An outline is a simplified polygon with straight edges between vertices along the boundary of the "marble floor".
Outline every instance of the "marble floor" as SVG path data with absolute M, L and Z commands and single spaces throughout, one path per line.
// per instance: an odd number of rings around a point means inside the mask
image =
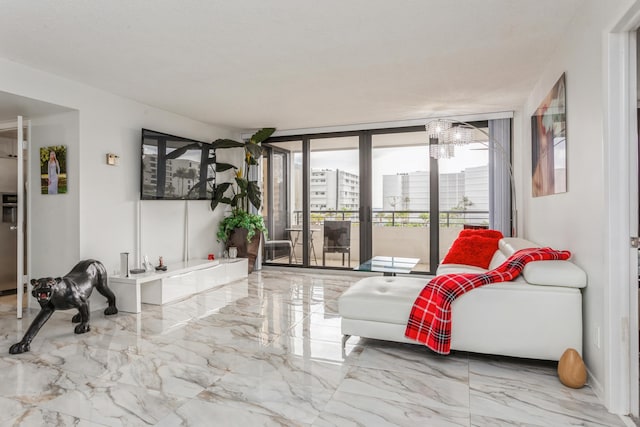
M 11 302 L 0 300 L 0 425 L 25 426 L 264 426 L 500 426 L 511 425 L 546 426 L 582 425 L 597 426 L 625 426 L 622 419 L 608 413 L 588 386 L 578 390 L 566 388 L 557 379 L 554 363 L 511 359 L 460 353 L 440 357 L 419 346 L 351 338 L 343 355 L 336 298 L 359 277 L 264 270 L 245 279 L 166 306 L 144 306 L 141 315 L 122 313 L 107 318 L 99 311 L 93 311 L 90 333 L 74 335 L 70 311 L 55 313 L 34 340 L 29 353 L 9 356 L 8 347 L 20 338 L 37 312 L 32 310 L 21 320 L 16 320 Z

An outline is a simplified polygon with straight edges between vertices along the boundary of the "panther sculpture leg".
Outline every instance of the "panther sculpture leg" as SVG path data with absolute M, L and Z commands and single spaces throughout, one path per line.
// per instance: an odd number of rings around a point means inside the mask
M 106 281 L 106 271 L 104 281 L 101 281 L 95 285 L 98 292 L 102 295 L 107 298 L 108 303 L 108 307 L 104 311 L 104 315 L 110 315 L 117 314 L 118 310 L 115 304 L 116 302 L 116 298 L 112 291 L 108 287 Z
M 80 322 L 80 324 L 75 327 L 74 332 L 77 334 L 81 334 L 90 331 L 89 320 L 89 305 L 86 301 L 78 307 L 79 313 L 72 318 L 72 322 L 76 323 Z M 79 319 L 76 320 L 77 316 Z
M 51 316 L 55 310 L 53 307 L 43 307 L 34 320 L 31 324 L 21 341 L 11 346 L 9 350 L 9 354 L 18 354 L 30 351 L 30 344 L 32 340 L 41 328 L 47 321 Z

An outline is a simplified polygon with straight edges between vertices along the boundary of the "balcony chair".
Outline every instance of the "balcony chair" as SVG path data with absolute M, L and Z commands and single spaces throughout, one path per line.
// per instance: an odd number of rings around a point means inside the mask
M 325 253 L 342 253 L 342 265 L 344 266 L 345 256 L 343 255 L 348 254 L 348 266 L 350 266 L 350 241 L 351 221 L 325 221 L 323 234 L 324 238 L 323 253 L 323 266 L 326 265 Z

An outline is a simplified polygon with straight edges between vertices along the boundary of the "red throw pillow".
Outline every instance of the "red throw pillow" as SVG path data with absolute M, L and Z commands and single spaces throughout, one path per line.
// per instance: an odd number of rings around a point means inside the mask
M 486 229 L 462 229 L 457 237 L 463 237 L 478 236 L 497 239 L 501 239 L 505 236 L 498 230 Z
M 470 236 L 466 237 L 460 237 L 456 239 L 441 264 L 461 264 L 479 267 L 486 269 L 488 268 L 495 252 L 498 248 L 498 239 L 479 236 Z

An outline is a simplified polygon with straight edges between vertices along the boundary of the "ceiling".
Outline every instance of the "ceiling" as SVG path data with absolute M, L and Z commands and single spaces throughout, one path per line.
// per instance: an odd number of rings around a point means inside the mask
M 0 91 L 0 130 L 4 121 L 16 122 L 18 115 L 30 118 L 40 117 L 63 112 L 70 111 L 68 108 L 45 102 Z
M 253 0 L 137 0 L 85 1 L 63 0 L 1 0 L 0 57 L 58 75 L 154 106 L 205 122 L 247 129 L 269 126 L 285 129 L 416 119 L 433 116 L 504 111 L 521 108 L 552 55 L 554 46 L 578 11 L 582 0 L 425 0 L 421 1 L 363 0 L 283 0 L 275 1 Z

